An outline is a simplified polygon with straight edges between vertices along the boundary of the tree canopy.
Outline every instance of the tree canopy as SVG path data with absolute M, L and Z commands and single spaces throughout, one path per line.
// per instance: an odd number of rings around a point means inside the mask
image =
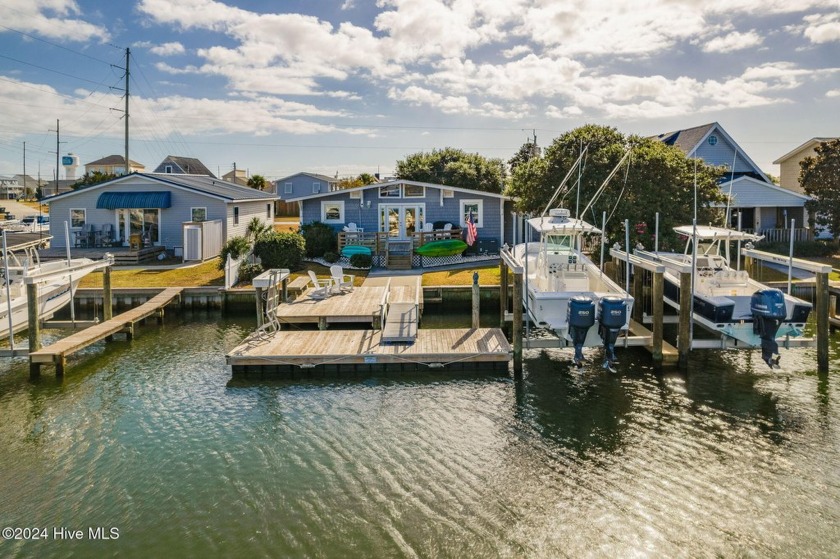
M 118 175 L 111 173 L 105 173 L 98 171 L 92 171 L 84 174 L 81 178 L 71 185 L 71 189 L 75 190 L 84 186 L 88 186 L 97 184 L 117 178 Z
M 476 153 L 467 153 L 459 149 L 447 147 L 443 149 L 417 153 L 409 155 L 403 160 L 398 161 L 396 165 L 396 176 L 400 179 L 439 184 L 495 193 L 501 193 L 506 176 L 503 160 L 496 158 L 489 159 Z
M 264 190 L 267 185 L 266 179 L 260 175 L 256 174 L 251 176 L 248 180 L 247 185 L 252 188 L 259 190 Z
M 586 207 L 600 186 L 623 157 L 628 148 L 632 149 L 630 157 L 618 171 L 597 200 L 582 218 L 600 228 L 604 211 L 608 217 L 607 232 L 611 242 L 618 241 L 624 244 L 623 219 L 629 219 L 632 244 L 641 243 L 652 249 L 656 212 L 660 213 L 660 247 L 678 248 L 679 244 L 672 229 L 676 225 L 691 224 L 694 214 L 695 176 L 697 185 L 698 223 L 721 222 L 722 212 L 710 205 L 724 203 L 724 196 L 717 184 L 723 170 L 688 158 L 678 149 L 653 139 L 623 135 L 613 127 L 586 125 L 568 132 L 555 139 L 544 154 L 516 167 L 508 183 L 506 194 L 516 198 L 518 209 L 529 213 L 540 214 L 580 154 L 582 146 L 589 146 L 581 167 L 578 205 L 578 171 L 573 172 L 564 192 L 552 206 L 569 208 L 573 215 Z
M 807 157 L 800 162 L 800 184 L 806 193 L 813 198 L 806 203 L 806 208 L 818 225 L 827 226 L 834 235 L 840 234 L 840 138 L 821 143 L 815 148 L 816 156 Z
M 338 183 L 338 188 L 341 189 L 351 188 L 368 185 L 377 182 L 376 177 L 368 173 L 362 173 L 354 178 L 349 178 L 341 179 Z

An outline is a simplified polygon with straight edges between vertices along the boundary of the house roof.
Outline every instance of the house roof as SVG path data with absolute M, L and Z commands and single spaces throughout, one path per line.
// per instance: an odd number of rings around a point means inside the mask
M 450 190 L 457 192 L 475 195 L 493 197 L 511 201 L 510 197 L 500 194 L 452 186 L 408 180 L 401 180 L 397 179 L 391 181 L 332 191 L 324 193 L 309 194 L 286 199 L 286 201 L 295 201 L 321 198 L 344 193 L 374 189 L 393 185 L 404 184 Z
M 176 156 L 168 155 L 156 168 L 156 172 L 168 162 L 174 163 L 176 165 L 187 174 L 202 175 L 206 175 L 215 179 L 215 176 L 198 158 Z
M 276 200 L 276 195 L 227 182 L 201 175 L 170 174 L 164 173 L 136 173 L 125 175 L 105 182 L 46 198 L 45 202 L 50 203 L 58 199 L 62 199 L 93 190 L 102 188 L 116 183 L 141 179 L 203 194 L 230 202 L 259 201 Z
M 737 155 L 751 167 L 756 178 L 769 184 L 773 183 L 766 175 L 724 129 L 719 123 L 714 122 L 691 128 L 666 133 L 651 137 L 661 141 L 667 145 L 671 145 L 680 149 L 689 157 L 696 157 L 696 151 L 714 131 L 724 138 L 732 148 L 736 150 Z
M 96 165 L 111 165 L 109 166 L 118 165 L 124 165 L 125 159 L 123 155 L 110 155 L 95 161 L 91 162 L 85 164 L 85 166 Z M 136 167 L 145 168 L 145 166 L 138 162 L 129 159 L 130 165 Z
M 335 183 L 339 182 L 339 179 L 332 177 L 315 173 L 304 172 L 300 172 L 295 174 L 275 180 L 278 184 L 289 179 L 302 175 L 309 176 L 316 179 L 329 183 Z
M 719 185 L 724 194 L 729 194 L 731 185 L 732 199 L 731 207 L 802 207 L 811 197 L 773 184 L 761 181 L 749 176 L 743 176 L 731 181 L 724 182 Z
M 837 137 L 816 137 L 810 139 L 796 148 L 775 160 L 772 164 L 781 164 L 788 159 L 797 154 L 820 143 L 837 139 Z

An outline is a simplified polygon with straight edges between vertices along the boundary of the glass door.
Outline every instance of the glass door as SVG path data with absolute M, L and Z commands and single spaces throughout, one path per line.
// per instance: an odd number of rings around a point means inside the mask
M 389 237 L 404 239 L 408 239 L 421 227 L 424 220 L 424 205 L 380 205 L 380 231 L 389 233 Z
M 118 234 L 122 242 L 123 246 L 127 246 L 132 235 L 140 235 L 142 244 L 151 246 L 159 244 L 159 209 L 120 209 L 118 212 Z

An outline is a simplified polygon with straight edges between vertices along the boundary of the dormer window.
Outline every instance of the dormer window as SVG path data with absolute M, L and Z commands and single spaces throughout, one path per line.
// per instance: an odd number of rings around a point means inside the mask
M 715 146 L 718 142 L 718 140 L 717 136 L 713 135 L 710 135 L 707 140 L 709 145 L 711 146 Z

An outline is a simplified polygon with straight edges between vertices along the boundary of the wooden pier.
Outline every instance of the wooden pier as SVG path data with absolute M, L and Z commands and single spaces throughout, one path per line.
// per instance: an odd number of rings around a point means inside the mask
M 308 292 L 291 302 L 279 305 L 276 310 L 276 318 L 280 324 L 292 324 L 317 323 L 321 329 L 326 329 L 330 323 L 368 323 L 375 327 L 379 324 L 386 302 L 389 287 L 356 287 L 350 292 L 334 294 L 324 298 L 312 298 Z
M 66 357 L 98 341 L 108 338 L 118 333 L 125 333 L 130 340 L 134 334 L 134 325 L 153 315 L 157 316 L 159 322 L 163 322 L 163 308 L 181 295 L 182 288 L 167 288 L 145 303 L 107 320 L 61 339 L 51 345 L 29 353 L 30 363 L 30 374 L 36 376 L 40 373 L 41 364 L 55 364 L 56 375 L 63 375 L 66 368 Z
M 302 369 L 318 368 L 328 371 L 353 370 L 375 371 L 382 370 L 423 370 L 431 368 L 458 369 L 506 370 L 511 356 L 511 347 L 500 328 L 482 328 L 478 329 L 420 329 L 413 344 L 382 344 L 382 331 L 362 330 L 302 331 L 277 331 L 269 338 L 256 343 L 247 341 L 231 351 L 226 358 L 234 373 L 269 372 L 292 372 Z

